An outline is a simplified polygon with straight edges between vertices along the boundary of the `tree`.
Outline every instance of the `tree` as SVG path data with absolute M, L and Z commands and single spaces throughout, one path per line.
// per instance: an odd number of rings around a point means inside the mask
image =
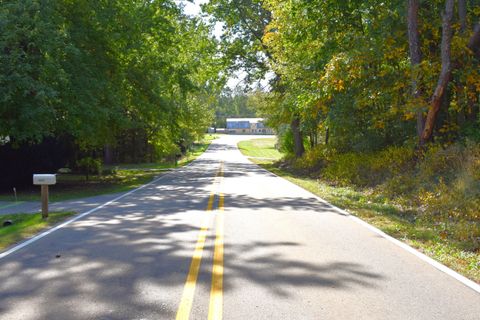
M 68 137 L 86 157 L 107 145 L 110 152 L 117 147 L 139 161 L 176 153 L 180 147 L 198 138 L 212 121 L 214 100 L 225 81 L 223 60 L 216 54 L 218 43 L 210 33 L 211 27 L 200 19 L 185 16 L 173 0 L 155 0 L 151 1 L 129 0 L 94 2 L 90 1 L 26 0 L 26 1 L 1 1 L 0 9 L 0 138 L 8 137 L 15 145 L 39 143 L 48 137 Z
M 408 16 L 407 20 L 410 54 L 410 60 L 412 67 L 412 95 L 414 100 L 417 101 L 421 98 L 421 94 L 418 86 L 419 78 L 418 80 L 419 72 L 419 66 L 421 62 L 421 49 L 418 22 L 419 4 L 419 0 L 408 0 Z M 425 120 L 423 114 L 423 110 L 417 110 L 417 125 L 416 123 L 417 133 L 419 140 L 424 129 L 424 124 Z
M 423 131 L 420 138 L 420 146 L 421 146 L 431 139 L 436 118 L 438 113 L 451 76 L 451 49 L 452 27 L 454 0 L 445 0 L 445 12 L 443 16 L 442 31 L 441 56 L 441 62 L 442 66 L 437 85 L 431 99 L 429 110 L 427 114 Z

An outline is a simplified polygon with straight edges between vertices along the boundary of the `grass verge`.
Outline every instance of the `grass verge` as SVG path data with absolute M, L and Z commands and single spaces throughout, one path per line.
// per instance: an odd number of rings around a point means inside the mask
M 274 160 L 260 159 L 253 158 L 253 162 L 270 171 L 309 191 L 332 204 L 349 212 L 383 231 L 393 237 L 406 243 L 472 280 L 480 284 L 480 252 L 474 252 L 464 249 L 462 243 L 446 238 L 437 230 L 437 226 L 431 221 L 412 220 L 412 216 L 402 208 L 391 203 L 384 197 L 374 195 L 369 189 L 357 189 L 350 187 L 334 187 L 321 180 L 298 175 L 285 169 L 280 168 Z M 253 143 L 249 146 L 255 146 L 262 149 L 262 145 Z M 273 142 L 271 142 L 267 148 L 273 147 Z M 263 150 L 256 150 L 255 152 L 261 154 Z
M 56 225 L 76 213 L 74 212 L 50 212 L 47 219 L 42 219 L 41 214 L 28 214 L 23 213 L 3 215 L 0 216 L 0 222 L 2 225 L 4 221 L 11 220 L 13 224 L 2 228 L 0 224 L 0 251 L 8 247 L 32 236 L 47 228 Z
M 260 139 L 247 140 L 239 142 L 238 146 L 241 152 L 248 157 L 269 159 L 272 160 L 281 160 L 282 155 L 275 147 L 276 142 L 276 138 L 262 138 Z
M 177 166 L 182 166 L 186 165 L 194 160 L 203 153 L 217 136 L 215 135 L 206 135 L 203 141 L 194 144 L 186 154 L 175 165 L 174 161 L 169 163 L 165 162 L 132 164 L 120 164 L 116 166 L 105 167 L 112 170 L 116 173 L 106 175 L 90 176 L 87 181 L 85 176 L 80 174 L 57 174 L 57 184 L 49 187 L 50 202 L 54 202 L 94 196 L 98 195 L 124 192 L 138 187 L 149 182 L 157 176 Z M 40 197 L 40 190 L 39 186 L 29 186 L 29 187 L 18 190 L 17 201 L 39 201 Z M 12 193 L 0 193 L 0 201 L 16 201 Z

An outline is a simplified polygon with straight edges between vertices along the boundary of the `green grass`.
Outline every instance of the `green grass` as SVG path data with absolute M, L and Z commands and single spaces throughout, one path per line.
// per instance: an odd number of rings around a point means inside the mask
M 140 186 L 151 181 L 152 179 L 177 166 L 183 166 L 193 161 L 207 149 L 210 144 L 217 136 L 209 134 L 204 136 L 204 140 L 193 145 L 186 155 L 179 159 L 176 165 L 173 161 L 169 162 L 130 164 L 121 164 L 114 166 L 104 166 L 108 169 L 115 168 L 116 173 L 107 175 L 97 176 L 90 176 L 87 182 L 85 175 L 75 174 L 57 174 L 57 184 L 49 187 L 49 197 L 52 202 L 81 198 L 99 195 L 124 192 Z M 39 201 L 40 197 L 40 186 L 30 186 L 22 189 L 18 188 L 17 191 L 18 201 Z M 13 193 L 5 193 L 0 193 L 0 201 L 15 201 Z
M 284 169 L 279 168 L 273 160 L 255 159 L 251 160 L 266 169 L 284 178 L 317 195 L 332 204 L 349 212 L 383 231 L 391 236 L 404 242 L 418 249 L 427 255 L 453 269 L 476 282 L 480 282 L 480 253 L 462 249 L 465 244 L 443 237 L 437 229 L 437 225 L 431 221 L 420 221 L 412 220 L 413 215 L 405 209 L 388 201 L 385 197 L 376 195 L 368 189 L 356 189 L 352 187 L 344 187 L 332 186 L 323 181 L 302 176 Z M 240 148 L 245 155 L 251 155 L 243 150 L 246 149 Z M 257 150 L 257 154 L 262 154 L 262 150 Z M 266 145 L 266 152 L 271 146 Z M 257 144 L 257 148 L 261 147 Z
M 249 157 L 264 158 L 268 158 L 274 160 L 278 160 L 283 156 L 275 147 L 276 142 L 276 138 L 261 138 L 263 139 L 258 139 L 242 141 L 237 145 L 243 154 Z
M 0 251 L 12 245 L 30 237 L 49 227 L 57 224 L 75 214 L 74 212 L 50 212 L 47 219 L 43 220 L 40 213 L 36 214 L 29 214 L 21 213 L 17 214 L 1 215 L 0 218 Z M 4 220 L 10 220 L 14 223 L 10 226 L 2 227 Z

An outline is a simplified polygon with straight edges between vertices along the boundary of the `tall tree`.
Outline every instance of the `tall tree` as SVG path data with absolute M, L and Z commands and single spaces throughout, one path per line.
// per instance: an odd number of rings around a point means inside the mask
M 421 62 L 421 50 L 418 19 L 419 13 L 419 0 L 408 0 L 408 16 L 407 18 L 410 60 L 412 67 L 412 95 L 417 105 L 421 96 L 418 77 L 419 77 L 419 66 Z M 417 115 L 417 123 L 416 125 L 418 138 L 420 138 L 424 128 L 424 124 L 425 120 L 421 106 L 418 106 Z
M 199 19 L 184 16 L 173 0 L 152 0 L 90 1 L 26 0 L 26 1 L 0 1 L 0 118 L 0 137 L 8 137 L 18 143 L 41 142 L 45 137 L 66 135 L 73 138 L 81 149 L 94 149 L 105 145 L 116 145 L 128 132 L 161 150 L 174 152 L 180 141 L 190 141 L 204 131 L 213 118 L 212 100 L 207 98 L 211 93 L 214 97 L 225 79 L 220 74 L 224 67 L 216 52 L 218 44 L 210 33 L 210 27 Z
M 441 70 L 436 88 L 433 94 L 425 122 L 425 126 L 420 139 L 420 144 L 421 146 L 431 139 L 436 119 L 441 106 L 442 100 L 445 94 L 451 75 L 451 49 L 452 29 L 452 25 L 454 5 L 454 0 L 445 0 L 445 11 L 443 15 L 442 30 L 441 55 Z

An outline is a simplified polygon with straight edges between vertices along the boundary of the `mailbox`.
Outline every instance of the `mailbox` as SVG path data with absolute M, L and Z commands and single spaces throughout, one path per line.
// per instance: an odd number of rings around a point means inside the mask
M 34 174 L 33 177 L 33 184 L 36 185 L 40 185 L 41 187 L 41 191 L 42 213 L 42 218 L 45 218 L 44 219 L 48 217 L 48 197 L 49 199 L 48 193 L 49 185 L 54 185 L 56 182 L 56 175 L 54 174 Z
M 56 184 L 56 175 L 54 174 L 34 174 L 33 177 L 33 184 L 36 185 L 52 185 Z

